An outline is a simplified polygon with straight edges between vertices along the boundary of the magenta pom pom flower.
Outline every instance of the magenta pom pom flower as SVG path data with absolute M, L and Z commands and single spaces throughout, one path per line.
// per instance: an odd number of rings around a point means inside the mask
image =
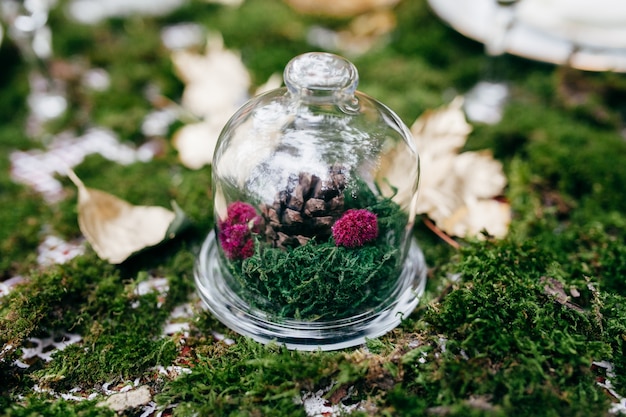
M 234 202 L 227 207 L 227 218 L 219 223 L 219 232 L 218 237 L 225 254 L 229 259 L 244 259 L 253 255 L 254 251 L 254 242 L 252 238 L 252 232 L 258 232 L 260 228 L 261 217 L 257 215 L 256 210 L 251 205 L 241 202 Z
M 233 225 L 224 225 L 219 232 L 219 240 L 226 256 L 230 259 L 245 259 L 253 255 L 254 251 L 254 242 L 251 236 L 250 230 L 246 224 L 235 224 Z
M 332 227 L 332 234 L 336 244 L 339 246 L 344 246 L 350 248 L 358 247 L 362 246 L 366 243 L 375 240 L 378 235 L 378 230 L 377 215 L 365 209 L 350 209 L 345 212 L 342 217 L 338 219 Z
M 242 202 L 234 202 L 228 206 L 227 211 L 227 217 L 226 221 L 230 224 L 242 224 L 247 223 L 251 220 L 258 218 L 256 211 L 252 206 L 246 203 Z

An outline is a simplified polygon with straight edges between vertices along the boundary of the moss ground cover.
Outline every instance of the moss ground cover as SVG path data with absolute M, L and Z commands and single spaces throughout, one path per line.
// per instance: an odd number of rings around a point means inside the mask
M 396 281 L 387 278 L 397 274 L 401 267 L 399 245 L 405 238 L 407 216 L 391 198 L 379 198 L 364 184 L 357 192 L 349 190 L 343 191 L 347 207 L 363 203 L 362 210 L 373 217 L 376 226 L 376 233 L 368 242 L 360 243 L 354 248 L 339 244 L 334 237 L 327 240 L 313 238 L 304 245 L 288 250 L 272 247 L 257 237 L 250 241 L 255 247 L 246 259 L 234 260 L 228 266 L 242 298 L 252 306 L 277 317 L 300 320 L 321 321 L 351 317 L 378 307 L 387 301 Z M 355 227 L 364 227 L 362 223 Z
M 624 128 L 626 83 L 620 74 L 582 72 L 510 57 L 486 58 L 482 46 L 462 37 L 437 19 L 423 1 L 401 1 L 394 10 L 398 23 L 388 42 L 352 59 L 361 74 L 360 89 L 392 107 L 408 125 L 426 109 L 444 104 L 455 93 L 462 93 L 482 79 L 494 76 L 507 81 L 512 92 L 500 124 L 474 126 L 467 149 L 490 149 L 504 163 L 509 182 L 505 197 L 512 203 L 514 218 L 506 240 L 462 241 L 460 251 L 449 247 L 418 222 L 415 231 L 431 268 L 425 300 L 395 331 L 358 349 L 335 352 L 299 353 L 247 341 L 222 326 L 196 303 L 192 274 L 195 252 L 213 225 L 210 166 L 194 172 L 182 167 L 170 142 L 171 131 L 156 141 L 162 148 L 150 162 L 122 166 L 94 154 L 75 168 L 85 183 L 135 203 L 167 206 L 174 199 L 194 222 L 190 230 L 178 238 L 116 266 L 99 261 L 91 249 L 62 265 L 43 265 L 37 262 L 37 247 L 49 232 L 68 241 L 81 237 L 76 223 L 75 188 L 65 177 L 57 176 L 66 194 L 60 202 L 50 203 L 29 187 L 11 180 L 11 153 L 18 150 L 45 149 L 54 134 L 69 131 L 79 134 L 96 125 L 111 129 L 124 143 L 139 146 L 149 140 L 141 132 L 141 121 L 154 107 L 145 92 L 155 90 L 177 102 L 184 87 L 173 72 L 168 51 L 161 46 L 159 29 L 166 25 L 190 21 L 222 33 L 226 47 L 238 49 L 256 84 L 261 84 L 296 54 L 317 48 L 307 43 L 307 30 L 314 24 L 340 28 L 346 21 L 298 15 L 279 0 L 246 0 L 238 9 L 192 0 L 167 16 L 115 18 L 88 27 L 69 20 L 61 0 L 50 16 L 57 71 L 61 64 L 103 68 L 110 74 L 111 88 L 100 92 L 84 89 L 74 73 L 61 71 L 67 86 L 70 110 L 65 117 L 45 127 L 49 135 L 36 139 L 26 135 L 28 82 L 27 65 L 9 38 L 0 48 L 0 284 L 21 276 L 23 281 L 0 299 L 0 415 L 109 416 L 115 413 L 98 405 L 111 392 L 136 383 L 150 387 L 154 409 L 177 415 L 305 415 L 304 394 L 323 390 L 327 404 L 360 404 L 353 415 L 538 416 L 609 416 L 619 400 L 599 384 L 609 378 L 616 393 L 626 396 L 626 174 Z M 80 334 L 80 341 L 54 353 L 50 361 L 23 357 L 34 341 L 65 331 Z M 126 410 L 124 415 L 142 415 L 144 407 Z M 157 279 L 162 288 L 143 291 Z M 181 321 L 186 325 L 173 331 L 164 330 Z M 177 315 L 181 306 L 188 306 L 185 318 Z

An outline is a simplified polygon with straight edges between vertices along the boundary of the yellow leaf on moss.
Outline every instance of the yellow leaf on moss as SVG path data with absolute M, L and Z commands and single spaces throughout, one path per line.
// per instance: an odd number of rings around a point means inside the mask
M 456 236 L 481 237 L 483 231 L 496 238 L 502 238 L 506 236 L 511 217 L 509 204 L 495 199 L 490 199 L 486 200 L 474 200 L 465 205 L 459 206 L 455 212 L 450 216 L 439 222 L 438 225 L 447 235 Z
M 175 233 L 183 227 L 184 215 L 175 205 L 176 212 L 157 206 L 136 206 L 106 192 L 86 187 L 78 177 L 70 170 L 68 175 L 78 189 L 78 221 L 80 229 L 99 257 L 113 264 L 118 264 L 123 262 L 132 255 L 144 249 L 158 244 L 167 239 L 174 237 Z
M 344 18 L 350 17 L 374 10 L 384 8 L 390 8 L 395 6 L 400 0 L 285 0 L 293 9 L 300 13 L 306 14 L 321 15 Z
M 204 55 L 185 50 L 173 51 L 171 58 L 176 72 L 185 85 L 181 103 L 184 108 L 199 118 L 199 122 L 184 126 L 174 134 L 173 145 L 178 151 L 181 162 L 190 169 L 199 169 L 206 165 L 211 164 L 215 145 L 222 128 L 237 108 L 247 100 L 251 83 L 250 76 L 238 53 L 224 48 L 222 36 L 214 33 L 208 40 Z
M 224 119 L 218 119 L 214 118 L 199 122 L 185 125 L 178 129 L 173 135 L 172 142 L 174 146 L 178 151 L 180 161 L 188 168 L 196 170 L 212 162 L 214 152 L 219 135 L 225 122 L 229 116 Z
M 470 152 L 461 152 L 472 129 L 466 121 L 462 108 L 462 98 L 459 97 L 443 108 L 428 111 L 418 118 L 411 128 L 414 143 L 420 158 L 420 178 L 418 194 L 415 208 L 411 213 L 427 215 L 441 230 L 452 236 L 481 238 L 484 232 L 492 236 L 500 238 L 506 235 L 511 217 L 509 204 L 495 199 L 503 193 L 507 183 L 501 163 L 495 159 L 489 150 Z M 393 200 L 403 206 L 408 204 L 413 195 L 411 191 L 413 181 L 406 177 L 406 172 L 411 172 L 410 158 L 402 155 L 394 155 L 394 163 L 383 167 L 384 177 L 399 190 Z
M 212 34 L 208 39 L 204 55 L 185 50 L 177 50 L 172 53 L 171 58 L 176 72 L 185 85 L 182 97 L 182 106 L 196 115 L 204 119 L 225 113 L 230 113 L 230 109 L 236 109 L 247 100 L 251 83 L 251 78 L 238 52 L 224 48 L 221 34 Z
M 499 238 L 506 236 L 511 217 L 509 204 L 494 199 L 502 194 L 507 183 L 501 163 L 493 158 L 491 151 L 485 150 L 474 152 L 460 152 L 473 128 L 466 121 L 462 107 L 463 99 L 458 97 L 448 105 L 440 109 L 425 112 L 411 127 L 421 165 L 421 178 L 416 213 L 428 215 L 446 234 L 461 237 L 483 237 L 482 231 Z
M 221 35 L 213 34 L 208 40 L 205 53 L 201 54 L 184 50 L 173 51 L 171 58 L 176 72 L 185 85 L 181 103 L 182 107 L 200 120 L 184 125 L 174 133 L 172 141 L 179 154 L 180 161 L 189 169 L 199 169 L 212 163 L 215 147 L 223 127 L 235 112 L 250 97 L 251 78 L 238 53 L 224 47 Z M 257 89 L 257 94 L 279 87 L 282 81 L 280 75 L 272 75 L 268 81 Z
M 397 19 L 396 14 L 392 9 L 382 8 L 363 13 L 356 16 L 344 24 L 338 27 L 332 28 L 321 26 L 315 26 L 311 27 L 307 36 L 309 43 L 322 49 L 338 53 L 345 56 L 354 57 L 361 55 L 375 48 L 381 47 L 391 41 L 391 34 L 397 25 Z

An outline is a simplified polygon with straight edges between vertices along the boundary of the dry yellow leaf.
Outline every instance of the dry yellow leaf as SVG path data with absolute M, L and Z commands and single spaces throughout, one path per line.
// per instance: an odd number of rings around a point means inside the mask
M 236 52 L 225 49 L 221 35 L 213 34 L 208 40 L 204 55 L 184 50 L 177 50 L 172 53 L 171 59 L 179 77 L 185 84 L 181 103 L 184 108 L 200 118 L 200 122 L 184 126 L 174 134 L 173 145 L 178 151 L 181 162 L 188 168 L 197 169 L 211 163 L 216 142 L 222 128 L 234 112 L 249 97 L 250 75 Z
M 353 19 L 349 24 L 346 30 L 339 31 L 337 35 L 337 45 L 338 49 L 352 55 L 358 55 L 367 52 L 375 45 L 379 43 L 384 39 L 388 39 L 388 36 L 395 28 L 397 24 L 396 14 L 389 10 L 384 9 L 368 13 L 363 14 Z
M 459 96 L 448 105 L 434 111 L 427 112 L 416 121 L 411 128 L 421 163 L 421 180 L 416 213 L 427 215 L 445 232 L 452 236 L 481 238 L 484 230 L 490 235 L 501 238 L 506 235 L 510 221 L 510 208 L 508 204 L 493 199 L 503 193 L 507 182 L 500 162 L 494 159 L 490 151 L 470 152 L 460 152 L 473 128 L 466 122 L 462 108 L 463 100 Z
M 481 237 L 484 230 L 491 236 L 498 238 L 502 238 L 506 236 L 511 217 L 509 204 L 493 199 L 487 200 L 476 200 L 469 202 L 465 205 L 459 206 L 455 212 L 449 217 L 443 220 L 438 224 L 443 231 L 449 235 L 454 236 Z
M 78 221 L 80 229 L 99 257 L 113 264 L 120 264 L 133 254 L 173 237 L 182 226 L 184 215 L 175 205 L 176 212 L 157 206 L 135 206 L 111 194 L 98 190 L 86 187 L 71 169 L 67 174 L 78 189 Z
M 493 237 L 501 238 L 506 235 L 511 218 L 510 207 L 507 203 L 493 199 L 502 194 L 507 182 L 500 162 L 494 159 L 492 153 L 487 150 L 475 152 L 460 152 L 473 128 L 466 122 L 462 107 L 463 99 L 458 97 L 445 107 L 425 112 L 411 127 L 414 142 L 420 158 L 420 181 L 415 213 L 427 215 L 441 230 L 452 236 L 481 238 L 483 230 Z M 385 175 L 389 182 L 399 188 L 395 200 L 403 206 L 409 204 L 412 195 L 410 191 L 411 181 L 402 175 L 412 169 L 406 165 L 409 159 L 397 154 L 393 164 L 386 168 Z
M 211 164 L 216 143 L 223 127 L 239 107 L 249 98 L 250 76 L 240 57 L 236 52 L 225 49 L 220 35 L 214 34 L 208 40 L 205 53 L 203 55 L 183 50 L 174 51 L 171 58 L 179 78 L 185 83 L 181 105 L 200 119 L 200 121 L 183 126 L 173 135 L 173 145 L 178 151 L 181 162 L 190 169 L 199 169 L 206 165 Z M 282 80 L 280 75 L 272 75 L 266 84 L 259 87 L 257 93 L 280 87 Z
M 290 6 L 300 13 L 346 18 L 381 8 L 387 8 L 395 6 L 400 0 L 285 0 Z
M 315 26 L 311 27 L 307 36 L 308 41 L 313 45 L 329 51 L 333 51 L 342 55 L 355 57 L 365 53 L 376 47 L 381 46 L 390 41 L 390 35 L 397 25 L 397 21 L 396 14 L 391 9 L 378 9 L 373 11 L 361 14 L 352 19 L 343 27 L 331 29 L 321 26 Z
M 250 76 L 238 53 L 224 48 L 222 37 L 218 34 L 212 34 L 207 41 L 206 49 L 204 54 L 199 54 L 185 50 L 175 50 L 172 54 L 171 58 L 177 74 L 185 84 L 181 105 L 199 117 L 206 118 L 226 112 L 224 109 L 237 109 L 248 97 L 251 83 Z
M 174 146 L 178 151 L 180 160 L 187 168 L 194 169 L 199 169 L 208 164 L 211 164 L 216 144 L 222 129 L 229 116 L 225 118 L 212 118 L 212 119 L 185 125 L 178 129 L 174 134 L 172 140 Z

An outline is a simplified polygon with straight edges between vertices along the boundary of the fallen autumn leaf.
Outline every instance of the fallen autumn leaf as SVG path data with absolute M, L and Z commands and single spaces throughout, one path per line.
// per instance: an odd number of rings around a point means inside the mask
M 509 203 L 494 199 L 502 194 L 507 183 L 501 163 L 494 159 L 490 150 L 461 152 L 473 127 L 466 122 L 462 107 L 462 98 L 458 97 L 447 106 L 426 112 L 416 120 L 411 129 L 415 145 L 420 158 L 420 181 L 415 213 L 426 215 L 444 232 L 451 236 L 470 238 L 482 238 L 484 232 L 491 236 L 502 238 L 507 234 L 511 216 Z M 410 185 L 403 175 L 411 168 L 406 166 L 408 160 L 400 155 L 393 164 L 384 171 L 390 183 L 395 184 L 399 189 L 394 199 L 400 204 L 408 204 L 411 197 Z
M 86 187 L 73 171 L 69 170 L 67 174 L 78 189 L 78 221 L 80 229 L 99 257 L 113 264 L 118 264 L 123 262 L 133 254 L 171 238 L 184 227 L 185 219 L 184 213 L 173 203 L 175 211 L 156 206 L 135 206 L 111 194 L 98 190 Z

